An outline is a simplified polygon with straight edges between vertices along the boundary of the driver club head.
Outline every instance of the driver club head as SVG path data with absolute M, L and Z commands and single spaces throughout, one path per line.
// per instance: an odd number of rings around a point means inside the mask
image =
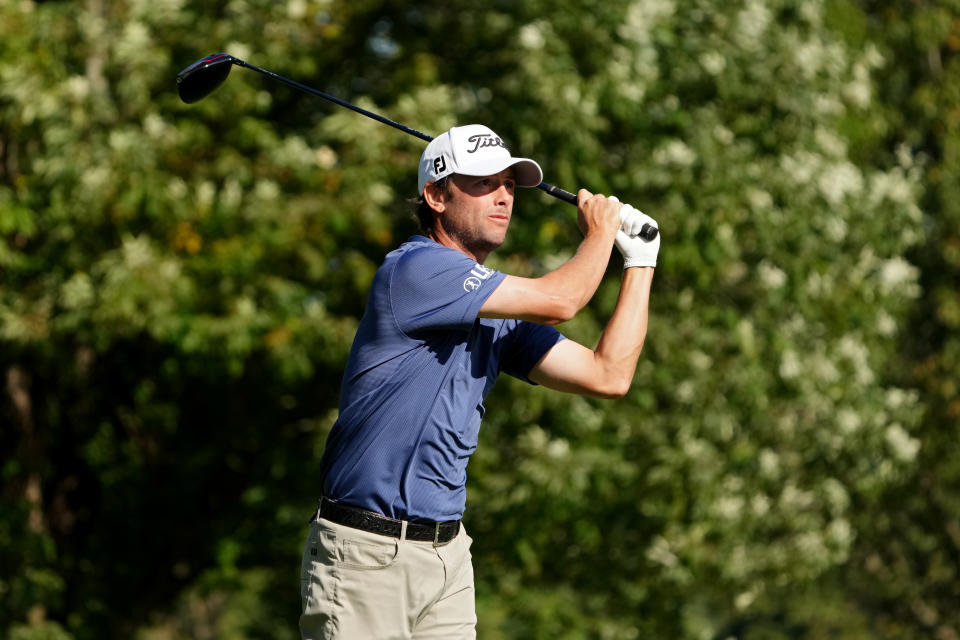
M 199 101 L 217 89 L 226 79 L 229 74 L 231 67 L 237 59 L 226 53 L 218 53 L 200 59 L 184 69 L 177 76 L 177 84 L 179 96 L 184 102 L 189 104 Z

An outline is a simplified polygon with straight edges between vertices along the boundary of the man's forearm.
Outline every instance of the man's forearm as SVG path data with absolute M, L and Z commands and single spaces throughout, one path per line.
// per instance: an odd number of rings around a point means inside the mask
M 581 244 L 575 256 L 555 270 L 537 278 L 523 278 L 508 276 L 485 301 L 479 313 L 479 317 L 514 318 L 537 323 L 556 324 L 568 321 L 585 306 L 595 292 L 605 272 L 613 242 L 597 232 L 588 236 Z
M 542 276 L 539 280 L 553 289 L 558 295 L 570 298 L 574 313 L 584 307 L 594 295 L 606 271 L 613 245 L 613 238 L 601 232 L 597 232 L 584 237 L 574 257 L 553 271 Z
M 634 267 L 625 270 L 617 303 L 613 313 L 604 330 L 595 352 L 595 358 L 609 379 L 616 380 L 625 390 L 631 383 L 647 332 L 650 295 L 654 272 L 653 267 Z
M 572 319 L 591 299 L 603 278 L 620 225 L 620 204 L 600 195 L 593 195 L 581 188 L 578 195 L 578 223 L 585 236 L 573 257 L 555 270 L 536 278 L 520 278 L 509 276 L 491 293 L 480 309 L 479 317 L 514 318 L 545 324 L 559 324 Z

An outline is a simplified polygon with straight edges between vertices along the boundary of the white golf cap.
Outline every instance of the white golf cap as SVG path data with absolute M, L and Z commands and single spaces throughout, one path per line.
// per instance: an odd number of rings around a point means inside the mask
M 433 139 L 428 145 L 421 156 L 418 179 L 418 193 L 422 195 L 426 184 L 456 173 L 471 176 L 484 176 L 493 175 L 513 166 L 517 185 L 523 187 L 536 187 L 542 182 L 542 171 L 538 163 L 530 159 L 513 157 L 499 136 L 485 125 L 472 124 L 459 127 L 454 127 Z

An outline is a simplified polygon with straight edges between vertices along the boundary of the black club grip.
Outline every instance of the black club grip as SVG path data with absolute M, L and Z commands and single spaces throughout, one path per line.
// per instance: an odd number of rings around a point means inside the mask
M 575 206 L 577 205 L 577 196 L 574 194 L 563 189 L 547 183 L 541 182 L 537 187 L 550 195 Z M 639 234 L 640 237 L 649 242 L 656 238 L 658 233 L 658 229 L 651 225 L 645 223 Z

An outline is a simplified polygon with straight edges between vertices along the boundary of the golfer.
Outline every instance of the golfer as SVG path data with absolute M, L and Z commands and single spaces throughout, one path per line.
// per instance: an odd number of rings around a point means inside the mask
M 322 494 L 309 530 L 302 559 L 300 627 L 303 639 L 474 639 L 476 622 L 470 538 L 460 521 L 465 509 L 466 464 L 476 447 L 486 397 L 501 372 L 560 391 L 610 398 L 621 397 L 629 389 L 647 329 L 649 296 L 660 240 L 645 241 L 636 235 L 644 223 L 657 225 L 651 218 L 611 197 L 578 191 L 578 223 L 585 236 L 573 258 L 540 278 L 515 277 L 483 266 L 488 254 L 503 243 L 512 217 L 516 187 L 536 187 L 543 179 L 537 162 L 512 156 L 498 135 L 482 124 L 452 128 L 429 143 L 420 160 L 418 217 L 424 230 L 387 255 L 372 282 L 366 310 L 358 328 L 343 378 L 338 418 L 327 440 L 321 463 Z M 625 260 L 619 300 L 595 350 L 564 338 L 552 325 L 570 320 L 595 294 L 615 243 Z

